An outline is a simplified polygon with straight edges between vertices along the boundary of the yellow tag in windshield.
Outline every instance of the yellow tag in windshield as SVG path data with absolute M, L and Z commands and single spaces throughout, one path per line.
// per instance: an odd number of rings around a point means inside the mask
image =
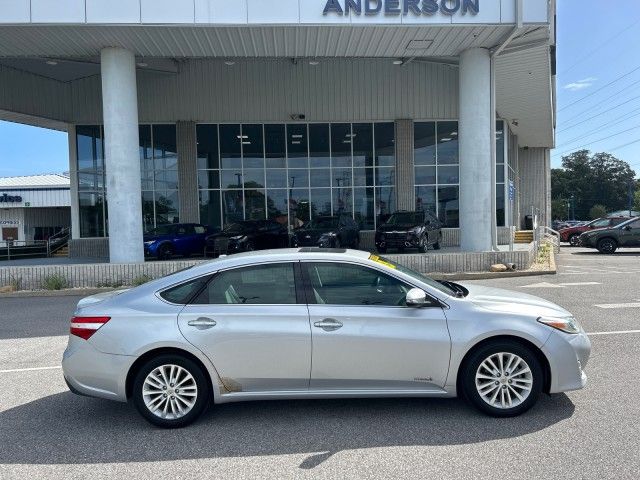
M 383 265 L 393 269 L 396 269 L 396 265 L 393 264 L 387 261 L 376 255 L 370 255 L 369 259 L 375 262 Z

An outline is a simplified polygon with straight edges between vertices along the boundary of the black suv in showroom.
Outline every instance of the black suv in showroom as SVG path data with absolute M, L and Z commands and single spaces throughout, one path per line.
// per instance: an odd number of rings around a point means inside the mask
M 439 249 L 442 236 L 442 224 L 431 212 L 423 211 L 399 211 L 392 214 L 389 218 L 386 223 L 379 225 L 375 234 L 375 242 L 378 252 L 382 253 L 386 253 L 389 248 L 396 248 L 401 252 L 407 249 L 416 249 L 420 252 L 426 253 L 431 245 L 435 251 Z
M 335 248 L 348 247 L 357 249 L 359 246 L 359 236 L 360 228 L 357 222 L 348 214 L 342 214 L 333 216 L 318 216 L 308 222 L 300 228 L 294 231 L 294 246 L 305 246 L 331 248 Z

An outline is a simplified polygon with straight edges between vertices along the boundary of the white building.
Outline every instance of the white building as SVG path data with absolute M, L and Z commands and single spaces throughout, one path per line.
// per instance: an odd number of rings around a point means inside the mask
M 397 209 L 432 209 L 467 251 L 488 251 L 497 245 L 500 227 L 523 226 L 524 216 L 536 210 L 546 222 L 550 208 L 549 151 L 554 144 L 555 112 L 555 0 L 16 0 L 0 2 L 0 118 L 65 130 L 70 136 L 72 252 L 110 250 L 111 261 L 142 261 L 142 229 L 166 222 L 195 221 L 219 226 L 231 220 L 272 217 L 304 220 L 319 213 L 349 212 L 370 232 L 385 214 Z
M 8 240 L 21 244 L 35 240 L 45 240 L 56 233 L 70 226 L 71 219 L 70 210 L 70 181 L 68 176 L 56 174 L 0 178 L 0 246 L 4 246 Z

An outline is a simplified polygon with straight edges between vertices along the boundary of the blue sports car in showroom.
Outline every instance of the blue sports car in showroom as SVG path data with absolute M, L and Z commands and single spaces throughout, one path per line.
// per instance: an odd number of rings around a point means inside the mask
M 206 226 L 198 224 L 185 223 L 183 224 L 171 224 L 159 226 L 144 235 L 144 249 L 145 257 L 153 257 L 164 260 L 177 256 L 188 257 L 193 254 L 203 255 L 206 236 L 211 233 Z

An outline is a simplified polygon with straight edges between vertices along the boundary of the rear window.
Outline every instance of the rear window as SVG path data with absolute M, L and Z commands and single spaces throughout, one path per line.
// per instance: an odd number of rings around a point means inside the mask
M 212 276 L 205 276 L 194 279 L 170 288 L 159 293 L 161 298 L 171 303 L 181 305 L 186 305 L 203 289 Z

